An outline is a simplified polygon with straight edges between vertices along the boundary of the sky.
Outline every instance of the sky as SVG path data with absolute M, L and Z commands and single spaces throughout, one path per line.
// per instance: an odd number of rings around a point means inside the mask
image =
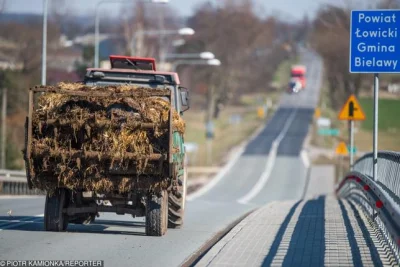
M 338 2 L 338 0 L 252 0 L 259 6 L 258 10 L 262 10 L 261 13 L 266 15 L 273 14 L 277 14 L 288 19 L 302 19 L 306 14 L 312 17 L 320 5 L 328 3 L 334 4 Z M 42 7 L 43 0 L 0 0 L 1 1 L 6 1 L 6 13 L 42 13 Z M 190 16 L 196 7 L 208 0 L 170 0 L 170 4 L 173 9 L 179 12 L 180 15 L 185 16 Z M 94 12 L 96 4 L 102 0 L 66 0 L 70 5 L 70 7 L 82 14 Z M 121 9 L 121 4 L 109 3 L 110 4 L 105 4 L 103 8 L 112 15 L 117 15 Z M 219 0 L 210 0 L 213 2 L 217 2 Z M 112 10 L 109 9 L 111 5 Z

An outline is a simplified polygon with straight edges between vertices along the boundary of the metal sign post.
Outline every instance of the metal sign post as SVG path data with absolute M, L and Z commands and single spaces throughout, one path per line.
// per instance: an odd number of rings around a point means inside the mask
M 213 150 L 212 152 L 213 145 L 213 140 L 211 139 L 207 139 L 206 142 L 207 158 L 206 163 L 207 165 L 211 165 L 212 163 Z
M 351 172 L 353 170 L 354 160 L 354 120 L 351 120 L 350 123 L 350 168 Z
M 207 165 L 211 165 L 212 164 L 213 150 L 214 129 L 215 129 L 214 123 L 211 120 L 206 123 L 206 161 Z
M 340 179 L 344 177 L 343 174 L 343 155 L 340 155 L 339 158 L 339 177 L 338 181 L 340 181 Z
M 377 171 L 378 165 L 377 167 L 378 159 L 378 104 L 379 84 L 379 75 L 377 72 L 374 76 L 374 115 L 373 144 L 373 177 L 374 181 L 377 181 L 378 176 L 377 175 Z
M 335 152 L 339 157 L 339 182 L 342 177 L 343 179 L 343 157 L 347 155 L 348 155 L 348 150 L 346 144 L 344 142 L 340 142 L 337 146 L 335 150 Z
M 343 106 L 340 112 L 338 117 L 340 120 L 344 120 L 348 121 L 349 129 L 349 136 L 350 142 L 349 147 L 350 155 L 349 160 L 350 158 L 349 166 L 350 164 L 350 170 L 353 170 L 354 160 L 355 149 L 354 140 L 354 122 L 355 120 L 362 121 L 366 119 L 365 113 L 364 112 L 359 102 L 355 96 L 356 95 L 351 95 Z

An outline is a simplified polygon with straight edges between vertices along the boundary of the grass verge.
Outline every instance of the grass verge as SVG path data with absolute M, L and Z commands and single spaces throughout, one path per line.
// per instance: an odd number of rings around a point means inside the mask
M 391 150 L 400 151 L 400 140 L 399 136 L 400 130 L 400 121 L 397 117 L 400 112 L 400 99 L 389 98 L 391 99 L 381 98 L 379 101 L 379 121 L 378 144 L 379 150 Z M 340 121 L 336 118 L 338 112 L 329 107 L 329 99 L 321 99 L 321 110 L 322 116 L 330 119 L 332 123 L 331 128 L 336 128 L 340 130 L 340 134 L 338 137 L 326 136 L 318 136 L 316 122 L 314 119 L 313 129 L 312 144 L 316 146 L 333 150 L 340 140 L 341 141 L 349 142 L 349 127 L 347 121 Z M 366 115 L 366 120 L 362 122 L 355 122 L 355 145 L 358 151 L 368 152 L 372 151 L 373 129 L 373 99 L 370 97 L 360 97 L 359 101 L 363 110 Z M 321 97 L 326 98 L 327 94 L 323 92 Z M 325 88 L 323 91 L 327 91 Z
M 273 109 L 269 109 L 265 118 L 259 118 L 257 112 L 257 106 L 244 105 L 242 106 L 229 107 L 222 111 L 218 119 L 214 120 L 215 130 L 215 137 L 211 142 L 207 140 L 205 134 L 206 130 L 204 121 L 205 115 L 206 117 L 205 111 L 194 111 L 185 113 L 185 119 L 187 122 L 187 128 L 185 136 L 185 143 L 196 143 L 198 150 L 195 152 L 189 153 L 189 165 L 196 166 L 213 166 L 220 165 L 223 160 L 225 155 L 234 147 L 247 138 L 259 127 L 265 123 L 265 120 L 272 116 Z M 234 123 L 234 118 L 240 117 L 240 121 L 238 123 Z M 251 96 L 245 96 L 248 98 Z

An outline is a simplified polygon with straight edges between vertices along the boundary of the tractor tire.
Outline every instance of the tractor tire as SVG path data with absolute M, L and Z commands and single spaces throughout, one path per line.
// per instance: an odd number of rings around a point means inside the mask
M 187 174 L 185 169 L 185 172 L 183 176 L 178 178 L 179 180 L 179 184 L 178 191 L 174 193 L 170 193 L 169 198 L 169 202 L 168 223 L 168 228 L 175 229 L 180 229 L 183 225 L 184 214 L 185 208 L 187 189 Z
M 146 216 L 145 231 L 147 236 L 164 236 L 167 230 L 168 218 L 168 192 L 165 190 L 158 194 L 152 194 L 147 197 L 146 204 Z
M 65 209 L 68 205 L 67 190 L 63 189 L 56 189 L 55 193 L 51 196 L 47 194 L 45 203 L 44 220 L 44 226 L 46 231 L 61 232 L 66 230 L 68 225 L 68 216 L 62 212 L 64 207 Z

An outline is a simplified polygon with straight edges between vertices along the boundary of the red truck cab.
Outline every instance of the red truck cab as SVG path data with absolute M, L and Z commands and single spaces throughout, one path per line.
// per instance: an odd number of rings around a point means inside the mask
M 306 86 L 306 67 L 301 65 L 296 65 L 298 66 L 293 66 L 291 69 L 291 78 L 293 79 L 297 79 L 301 84 L 302 90 L 304 90 Z

